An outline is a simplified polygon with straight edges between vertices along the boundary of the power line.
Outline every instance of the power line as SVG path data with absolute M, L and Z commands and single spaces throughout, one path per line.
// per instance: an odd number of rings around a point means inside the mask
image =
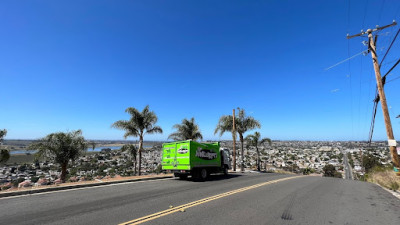
M 363 28 L 365 24 L 366 13 L 367 15 L 367 11 L 368 1 L 370 0 L 367 0 L 365 4 L 364 13 L 363 21 L 362 26 Z
M 372 118 L 370 128 L 369 136 L 368 141 L 369 145 L 371 144 L 374 128 L 374 126 L 376 114 L 378 102 L 380 101 L 379 92 L 378 94 L 378 89 L 376 86 L 376 92 L 374 102 Z M 387 84 L 386 79 L 387 75 L 400 63 L 400 58 L 383 77 L 382 75 L 382 86 L 383 88 L 386 82 Z M 391 43 L 389 47 L 380 64 L 379 63 L 379 68 L 381 67 L 382 63 L 392 46 L 398 35 L 400 31 L 400 28 L 397 33 Z M 400 77 L 397 77 L 397 78 L 390 80 L 390 82 L 400 78 Z M 369 48 L 370 50 L 370 46 L 369 44 Z
M 352 56 L 337 63 L 325 69 L 325 71 L 326 71 L 339 65 L 355 57 L 364 53 L 367 53 L 367 50 L 365 50 Z M 348 45 L 348 56 L 349 54 L 349 43 Z
M 375 119 L 377 111 L 378 100 L 374 100 L 374 104 L 372 114 L 372 118 L 370 128 L 368 141 L 370 147 L 371 144 L 373 135 L 374 127 Z
M 371 144 L 373 133 L 375 120 L 377 108 L 378 103 L 380 100 L 379 93 L 378 95 L 378 90 L 376 87 L 376 92 L 374 101 L 373 112 L 370 128 L 369 137 L 368 141 L 369 145 Z M 400 58 L 396 63 L 382 78 L 382 86 L 383 86 L 387 83 L 391 82 L 400 78 L 400 76 L 393 79 L 387 82 L 386 83 L 386 78 L 389 73 L 400 63 Z
M 361 57 L 360 70 L 360 80 L 359 89 L 360 87 L 359 96 L 359 130 L 359 134 L 361 134 L 361 130 L 365 130 L 365 127 L 366 123 L 362 123 L 364 124 L 363 129 L 360 129 L 361 119 L 361 102 L 362 90 L 363 90 L 361 87 L 363 70 L 363 57 Z M 367 0 L 365 4 L 364 5 L 364 12 L 362 26 L 363 28 L 365 24 L 365 21 L 367 13 L 369 0 Z M 364 118 L 367 119 L 367 115 L 366 113 Z M 369 103 L 367 103 L 367 107 L 369 107 Z M 360 46 L 361 49 L 364 49 L 362 48 L 364 47 Z M 370 91 L 370 89 L 367 90 Z M 367 109 L 366 112 L 368 111 Z
M 352 138 L 354 138 L 354 127 L 353 108 L 353 98 L 352 83 L 351 68 L 350 59 L 355 57 L 358 55 L 362 54 L 363 52 L 357 54 L 351 57 L 350 56 L 350 42 L 348 39 L 347 47 L 348 47 L 347 51 L 348 55 L 348 59 L 342 61 L 331 67 L 326 69 L 327 70 L 336 66 L 346 61 L 348 61 L 348 71 L 350 90 L 350 100 L 351 114 L 352 134 Z M 350 0 L 348 0 L 348 9 L 347 28 L 347 32 L 349 32 L 350 22 L 350 6 L 351 8 Z
M 396 77 L 386 82 L 387 83 L 394 81 L 398 79 L 400 79 L 400 76 Z
M 397 37 L 400 31 L 400 27 L 396 34 L 390 45 L 385 54 L 382 60 L 379 65 L 380 68 L 382 64 L 391 48 Z
M 385 0 L 383 0 L 382 4 L 378 18 L 378 23 L 377 24 L 381 23 L 380 22 L 381 17 L 383 9 L 385 4 Z
M 388 69 L 390 70 L 382 77 L 382 80 L 387 78 L 385 77 L 400 63 L 400 59 L 398 59 L 396 63 L 390 68 L 392 69 Z

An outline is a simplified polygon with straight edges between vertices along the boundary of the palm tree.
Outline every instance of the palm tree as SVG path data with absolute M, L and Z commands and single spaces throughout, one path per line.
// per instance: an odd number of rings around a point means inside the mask
M 10 154 L 8 150 L 6 149 L 0 149 L 0 163 L 4 163 L 4 162 L 8 161 L 9 157 L 10 159 Z M 0 148 L 3 143 L 4 137 L 6 136 L 7 132 L 7 130 L 5 129 L 1 130 L 0 131 Z
M 156 115 L 153 111 L 150 111 L 148 104 L 140 113 L 136 108 L 130 107 L 125 110 L 125 112 L 129 113 L 131 117 L 130 120 L 119 120 L 112 124 L 112 127 L 126 131 L 124 135 L 125 140 L 128 136 L 139 137 L 139 141 L 138 158 L 139 161 L 138 166 L 138 171 L 139 177 L 141 174 L 141 160 L 142 156 L 141 154 L 143 150 L 143 136 L 146 134 L 162 133 L 161 127 L 155 125 L 158 119 Z
M 255 133 L 251 135 L 247 135 L 245 139 L 246 143 L 250 146 L 254 146 L 256 148 L 257 158 L 257 170 L 259 171 L 261 170 L 260 165 L 260 153 L 258 147 L 259 144 L 263 144 L 266 142 L 268 142 L 270 146 L 272 144 L 271 139 L 267 138 L 260 139 L 261 136 L 259 132 L 255 132 Z
M 236 132 L 233 132 L 233 116 L 231 115 L 223 115 L 225 116 L 221 116 L 218 123 L 216 128 L 214 132 L 214 135 L 218 133 L 219 131 L 219 136 L 221 136 L 226 132 L 230 132 L 232 133 L 232 137 L 235 141 L 236 139 Z M 236 152 L 233 152 L 233 171 L 236 171 Z M 235 123 L 236 125 L 236 120 Z
M 126 151 L 130 156 L 134 166 L 134 175 L 136 175 L 137 169 L 137 147 L 133 144 L 126 144 L 121 147 L 122 152 L 123 151 Z
M 250 116 L 246 116 L 245 110 L 238 107 L 238 113 L 236 117 L 235 115 L 235 125 L 236 131 L 239 135 L 239 137 L 241 144 L 241 171 L 244 171 L 244 138 L 243 136 L 247 131 L 252 130 L 256 128 L 261 128 L 259 121 Z M 233 127 L 233 117 L 229 115 L 225 115 L 227 116 L 221 116 L 218 123 L 214 133 L 215 134 L 219 132 L 221 137 L 224 132 L 231 132 Z
M 5 129 L 1 130 L 0 131 L 0 146 L 2 144 L 5 136 L 6 136 L 7 132 L 7 130 Z
M 87 148 L 87 143 L 82 135 L 82 130 L 78 130 L 65 133 L 64 132 L 52 133 L 43 138 L 36 141 L 29 145 L 28 149 L 38 150 L 35 154 L 35 158 L 37 159 L 41 158 L 52 159 L 61 166 L 61 174 L 60 178 L 63 183 L 66 179 L 67 168 L 70 161 L 72 162 L 76 160 L 85 152 Z
M 168 136 L 168 139 L 172 139 L 176 141 L 180 141 L 192 139 L 191 140 L 203 139 L 202 135 L 199 129 L 199 126 L 195 123 L 195 119 L 193 117 L 189 120 L 185 119 L 183 119 L 181 124 L 176 124 L 172 127 L 178 130 Z

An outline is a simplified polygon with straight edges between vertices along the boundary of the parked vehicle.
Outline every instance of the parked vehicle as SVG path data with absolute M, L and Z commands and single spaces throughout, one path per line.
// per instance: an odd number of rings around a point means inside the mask
M 211 173 L 224 173 L 226 176 L 231 168 L 230 154 L 228 149 L 220 149 L 220 145 L 219 142 L 211 143 L 200 143 L 189 140 L 185 141 L 173 142 L 163 144 L 162 161 L 162 170 L 174 173 L 174 176 L 185 180 L 190 175 L 195 179 L 200 179 L 204 180 L 208 178 Z

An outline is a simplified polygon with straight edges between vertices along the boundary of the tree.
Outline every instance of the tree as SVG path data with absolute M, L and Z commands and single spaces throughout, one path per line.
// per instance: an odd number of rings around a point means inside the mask
M 312 172 L 311 168 L 307 167 L 308 168 L 304 168 L 302 171 L 303 175 L 308 175 Z
M 334 177 L 334 175 L 335 171 L 336 171 L 334 166 L 330 164 L 325 165 L 324 168 L 323 166 L 324 176 L 329 177 Z
M 244 171 L 244 135 L 246 131 L 252 130 L 256 128 L 261 128 L 259 121 L 258 121 L 252 117 L 246 115 L 245 110 L 238 107 L 238 113 L 236 117 L 235 115 L 235 125 L 236 131 L 239 135 L 239 137 L 241 144 L 241 171 Z M 225 132 L 231 132 L 233 127 L 233 117 L 229 115 L 224 115 L 226 116 L 221 116 L 218 123 L 214 133 L 215 134 L 219 132 L 220 137 Z
M 382 164 L 380 163 L 378 158 L 371 154 L 365 154 L 367 155 L 363 155 L 362 160 L 362 165 L 365 169 L 365 172 L 368 173 L 369 173 L 372 168 L 382 166 Z
M 0 149 L 0 163 L 4 163 L 8 161 L 10 157 L 10 154 L 8 150 L 6 149 Z
M 324 175 L 325 177 L 329 177 L 342 178 L 342 174 L 336 171 L 335 167 L 333 165 L 329 164 L 328 164 L 323 167 Z
M 218 133 L 219 131 L 219 136 L 221 136 L 226 132 L 231 132 L 233 140 L 236 140 L 236 132 L 233 132 L 233 116 L 231 115 L 223 115 L 225 116 L 221 116 L 218 123 L 216 128 L 214 132 L 214 135 Z M 234 152 L 233 155 L 233 171 L 236 171 L 236 152 Z M 236 125 L 236 120 L 235 123 Z
M 7 130 L 5 129 L 1 130 L 0 131 L 0 145 L 4 144 L 3 143 L 4 137 L 6 136 L 7 132 Z
M 261 170 L 260 165 L 260 153 L 258 148 L 259 144 L 262 144 L 267 143 L 270 145 L 272 144 L 271 139 L 267 138 L 260 139 L 261 136 L 259 132 L 255 132 L 254 134 L 246 136 L 245 140 L 248 146 L 253 146 L 256 148 L 257 158 L 257 163 L 256 161 L 257 166 L 257 170 L 259 171 Z
M 172 127 L 178 130 L 168 136 L 168 139 L 172 139 L 176 141 L 190 140 L 188 139 L 194 140 L 194 141 L 198 139 L 202 140 L 204 138 L 203 137 L 199 129 L 199 126 L 195 123 L 195 119 L 193 117 L 189 120 L 186 119 L 186 118 L 182 120 L 181 124 L 176 124 Z
M 141 174 L 141 162 L 143 147 L 143 139 L 145 134 L 163 133 L 161 127 L 155 125 L 158 119 L 156 115 L 153 111 L 150 111 L 148 104 L 140 113 L 136 108 L 130 107 L 125 110 L 125 112 L 129 113 L 131 117 L 130 120 L 119 120 L 112 124 L 112 127 L 126 131 L 125 132 L 124 137 L 125 139 L 130 136 L 135 137 L 139 137 L 139 141 L 138 158 L 139 161 L 138 166 L 138 171 L 139 177 Z
M 8 161 L 9 157 L 10 159 L 10 154 L 8 150 L 7 149 L 0 149 L 0 157 L 0 163 L 4 163 L 4 162 Z M 2 148 L 1 147 L 3 143 L 4 137 L 6 136 L 7 132 L 7 130 L 5 129 L 1 130 L 0 131 L 0 148 Z
M 130 156 L 133 163 L 134 169 L 134 175 L 136 175 L 137 171 L 137 147 L 133 144 L 126 144 L 121 147 L 122 152 L 123 151 L 126 151 Z
M 73 162 L 79 158 L 87 149 L 87 143 L 82 135 L 82 130 L 78 130 L 65 133 L 64 132 L 52 133 L 43 138 L 36 141 L 29 145 L 28 149 L 37 150 L 37 153 L 35 153 L 35 158 L 42 158 L 54 160 L 54 162 L 60 164 L 61 168 L 61 176 L 60 178 L 63 183 L 66 180 L 67 168 L 70 161 Z

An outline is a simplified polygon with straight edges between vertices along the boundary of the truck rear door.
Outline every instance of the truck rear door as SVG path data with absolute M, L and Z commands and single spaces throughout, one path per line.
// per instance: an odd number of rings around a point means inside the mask
M 177 162 L 177 154 L 176 143 L 167 143 L 163 145 L 163 150 L 162 165 L 164 170 L 171 170 L 176 168 Z

